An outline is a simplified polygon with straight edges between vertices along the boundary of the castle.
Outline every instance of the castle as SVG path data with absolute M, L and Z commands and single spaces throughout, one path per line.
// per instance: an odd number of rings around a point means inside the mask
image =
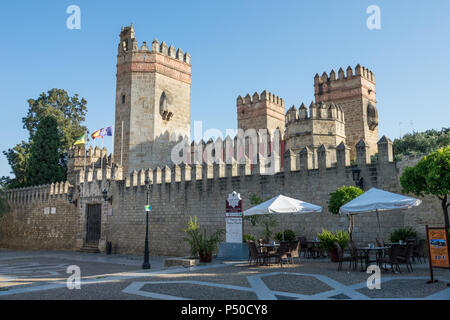
M 149 49 L 145 41 L 139 48 L 132 25 L 121 29 L 117 60 L 114 151 L 112 155 L 105 149 L 92 149 L 76 148 L 69 150 L 67 181 L 43 186 L 9 190 L 7 194 L 13 212 L 0 222 L 0 245 L 12 247 L 105 251 L 107 241 L 112 243 L 113 252 L 142 254 L 145 225 L 144 205 L 150 202 L 152 206 L 150 217 L 150 253 L 162 255 L 185 255 L 190 250 L 183 241 L 186 222 L 190 216 L 198 216 L 200 223 L 211 229 L 224 228 L 224 204 L 226 195 L 235 189 L 242 194 L 244 209 L 250 206 L 250 197 L 255 194 L 264 199 L 280 193 L 324 206 L 322 214 L 290 217 L 280 222 L 279 228 L 291 228 L 298 234 L 313 237 L 323 229 L 346 229 L 346 219 L 328 213 L 326 202 L 330 192 L 343 185 L 354 185 L 351 172 L 354 165 L 359 167 L 367 189 L 373 186 L 395 192 L 401 192 L 398 178 L 401 165 L 393 162 L 392 142 L 386 137 L 379 138 L 374 74 L 369 70 L 360 66 L 318 75 L 314 77 L 315 101 L 285 110 L 285 100 L 267 91 L 237 97 L 237 124 L 242 133 L 243 142 L 236 137 L 190 143 L 190 103 L 191 61 L 189 53 L 154 39 Z M 425 220 L 421 210 L 411 209 L 408 215 L 403 212 L 383 218 L 385 234 L 399 227 L 411 225 L 420 229 Z M 363 214 L 357 217 L 363 221 L 355 231 L 355 240 L 366 241 L 375 239 L 376 221 L 373 216 Z M 259 229 L 246 224 L 245 232 L 258 234 Z M 250 132 L 256 132 L 257 144 L 251 144 Z M 423 202 L 422 208 L 436 206 L 432 200 Z M 184 161 L 173 163 L 174 150 Z M 376 162 L 370 161 L 373 154 L 379 154 Z M 204 161 L 209 153 L 215 161 Z M 272 169 L 268 175 L 268 158 Z

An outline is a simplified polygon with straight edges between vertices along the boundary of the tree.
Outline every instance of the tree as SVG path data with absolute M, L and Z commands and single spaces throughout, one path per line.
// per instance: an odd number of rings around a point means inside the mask
M 354 199 L 364 193 L 362 189 L 352 186 L 342 186 L 342 187 L 331 193 L 329 199 L 328 204 L 328 208 L 330 212 L 334 214 L 338 214 L 340 207 Z M 349 224 L 348 228 L 348 232 L 351 240 L 352 239 L 352 235 L 354 223 L 354 215 L 348 215 Z
M 420 154 L 427 154 L 432 152 L 436 150 L 450 145 L 450 128 L 443 128 L 439 131 L 433 129 L 422 132 L 415 132 L 406 134 L 400 139 L 395 139 L 393 143 L 393 149 L 396 159 L 400 160 L 403 155 Z
M 29 133 L 29 137 L 28 141 L 23 141 L 15 146 L 3 152 L 7 159 L 10 165 L 15 178 L 10 180 L 9 188 L 21 187 L 29 185 L 26 179 L 26 168 L 30 152 L 30 145 L 36 133 L 38 124 L 43 117 L 52 116 L 57 122 L 60 135 L 60 143 L 59 158 L 65 172 L 67 161 L 67 152 L 75 140 L 84 133 L 86 132 L 86 127 L 81 125 L 85 118 L 87 112 L 86 101 L 84 98 L 79 99 L 78 95 L 69 96 L 65 90 L 53 88 L 46 93 L 42 92 L 37 99 L 30 99 L 27 101 L 29 105 L 26 117 L 22 117 L 23 126 Z
M 448 207 L 450 206 L 448 195 L 450 192 L 450 147 L 444 147 L 424 157 L 413 167 L 407 167 L 400 178 L 400 182 L 404 193 L 412 193 L 418 196 L 433 195 L 437 197 L 441 202 L 446 228 L 449 229 Z
M 40 185 L 64 180 L 64 169 L 60 161 L 60 135 L 56 119 L 51 116 L 46 116 L 39 123 L 32 142 L 30 150 L 30 154 L 26 172 L 27 185 Z
M 14 147 L 2 152 L 6 157 L 11 168 L 15 178 L 11 179 L 8 177 L 4 177 L 5 188 L 17 188 L 26 186 L 26 165 L 29 155 L 29 148 L 30 146 L 28 142 L 24 141 Z
M 262 214 L 264 215 L 259 215 L 245 216 L 244 219 L 250 221 L 253 227 L 254 226 L 261 224 L 264 228 L 264 230 L 261 235 L 267 242 L 271 240 L 273 232 L 270 228 L 277 226 L 277 221 L 274 215 L 272 214 Z M 250 204 L 253 205 L 257 205 L 265 201 L 259 197 L 255 194 L 252 194 L 250 200 Z
M 328 204 L 328 208 L 330 212 L 334 214 L 338 214 L 340 207 L 364 193 L 364 191 L 359 188 L 352 186 L 342 186 L 342 187 L 331 193 L 329 199 Z

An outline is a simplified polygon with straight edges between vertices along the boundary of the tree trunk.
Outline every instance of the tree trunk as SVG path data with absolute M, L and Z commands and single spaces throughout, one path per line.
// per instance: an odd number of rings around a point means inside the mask
M 446 194 L 443 198 L 438 197 L 441 201 L 441 205 L 443 210 L 445 223 L 445 226 L 447 230 L 450 229 L 450 226 L 448 212 L 448 208 L 450 204 L 450 203 L 447 203 L 448 197 Z

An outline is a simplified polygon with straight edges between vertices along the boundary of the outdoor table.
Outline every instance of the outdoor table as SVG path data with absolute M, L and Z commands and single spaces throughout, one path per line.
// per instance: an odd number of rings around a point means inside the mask
M 261 253 L 265 254 L 264 255 L 264 259 L 263 264 L 268 264 L 269 260 L 269 252 L 271 248 L 276 248 L 280 246 L 280 244 L 276 243 L 274 244 L 258 244 L 258 248 L 260 249 Z
M 310 252 L 310 256 L 313 258 L 320 257 L 320 252 L 319 252 L 315 250 L 317 246 L 320 242 L 319 240 L 311 240 L 306 242 L 308 245 L 308 251 Z
M 377 255 L 384 250 L 389 248 L 390 247 L 386 246 L 381 247 L 378 246 L 374 247 L 358 247 L 357 249 L 363 252 L 364 252 L 365 260 L 365 269 L 367 270 L 369 263 L 374 262 L 376 262 L 376 260 L 370 260 L 370 252 L 371 252 L 375 251 Z M 364 271 L 363 269 L 362 271 Z

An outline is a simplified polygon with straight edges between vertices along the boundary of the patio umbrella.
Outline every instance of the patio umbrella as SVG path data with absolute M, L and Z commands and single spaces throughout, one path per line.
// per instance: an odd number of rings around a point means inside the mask
M 297 214 L 313 212 L 321 212 L 323 207 L 316 205 L 312 204 L 299 200 L 282 195 L 279 195 L 273 198 L 244 211 L 244 216 L 260 215 L 269 214 L 281 214 L 288 213 Z
M 379 234 L 381 229 L 378 211 L 383 211 L 399 209 L 405 209 L 420 205 L 421 200 L 399 194 L 393 193 L 372 187 L 371 189 L 344 205 L 339 210 L 341 214 L 354 215 L 359 213 L 375 211 L 377 215 L 378 229 Z

